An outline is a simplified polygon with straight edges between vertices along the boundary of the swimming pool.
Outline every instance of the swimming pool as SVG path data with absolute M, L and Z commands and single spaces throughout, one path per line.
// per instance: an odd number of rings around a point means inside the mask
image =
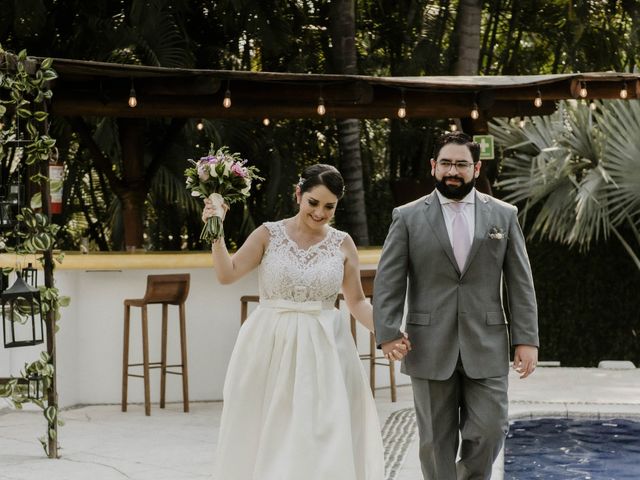
M 556 480 L 582 479 L 587 480 L 636 480 L 640 478 L 640 421 L 620 419 L 606 420 L 582 419 L 564 419 L 544 418 L 534 420 L 518 421 L 512 422 L 505 446 L 505 480 L 528 480 L 533 479 Z

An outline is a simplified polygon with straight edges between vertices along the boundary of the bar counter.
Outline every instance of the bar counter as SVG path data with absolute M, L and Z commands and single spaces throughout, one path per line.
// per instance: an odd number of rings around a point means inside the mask
M 232 285 L 220 285 L 216 278 L 211 253 L 204 252 L 90 253 L 68 252 L 54 273 L 56 285 L 61 294 L 71 297 L 71 305 L 61 310 L 60 330 L 56 336 L 60 406 L 65 407 L 81 404 L 119 403 L 121 390 L 124 299 L 143 298 L 148 274 L 190 273 L 190 289 L 186 304 L 186 321 L 190 397 L 192 401 L 220 400 L 227 366 L 240 326 L 240 296 L 258 294 L 258 274 L 255 270 Z M 44 346 L 0 349 L 0 377 L 17 376 L 25 363 L 35 361 Z M 152 304 L 149 308 L 150 360 L 157 361 L 160 357 L 161 306 Z M 130 363 L 141 363 L 140 309 L 134 308 L 131 313 Z M 179 363 L 177 306 L 169 308 L 168 363 Z M 381 248 L 361 248 L 359 255 L 362 268 L 369 269 L 377 265 Z M 179 376 L 169 375 L 167 387 L 167 401 L 181 401 L 181 382 Z M 33 257 L 18 258 L 14 255 L 4 254 L 0 256 L 0 266 L 26 266 L 29 262 L 40 268 Z M 130 402 L 143 402 L 143 387 L 141 379 L 131 378 L 129 385 Z M 151 402 L 158 402 L 160 386 L 159 371 L 151 372 Z M 368 332 L 360 325 L 357 332 L 360 353 L 368 353 Z M 378 387 L 388 385 L 388 369 L 381 367 L 377 373 Z M 397 384 L 407 383 L 397 366 Z M 342 303 L 343 318 L 348 322 L 348 313 Z
M 145 269 L 151 270 L 170 269 L 213 268 L 213 261 L 211 253 L 207 251 L 161 252 L 92 252 L 85 254 L 73 251 L 63 253 L 64 257 L 62 263 L 56 262 L 56 270 L 115 271 L 122 270 Z M 5 253 L 0 255 L 0 266 L 11 266 L 32 264 L 40 269 L 34 255 L 20 256 Z M 381 247 L 365 247 L 359 249 L 359 257 L 361 265 L 377 265 L 381 251 Z M 55 252 L 54 257 L 60 254 L 62 252 Z

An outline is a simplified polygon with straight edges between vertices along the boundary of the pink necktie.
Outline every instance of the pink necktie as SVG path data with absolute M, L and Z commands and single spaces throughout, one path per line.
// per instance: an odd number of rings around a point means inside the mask
M 465 264 L 470 248 L 470 241 L 468 223 L 463 212 L 464 203 L 460 202 L 449 203 L 455 212 L 452 223 L 452 235 L 453 239 L 452 243 L 454 255 L 458 264 L 460 271 L 464 269 Z

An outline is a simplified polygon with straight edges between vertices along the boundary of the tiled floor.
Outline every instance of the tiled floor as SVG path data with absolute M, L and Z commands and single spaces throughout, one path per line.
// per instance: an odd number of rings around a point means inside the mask
M 46 459 L 37 439 L 44 433 L 42 413 L 33 411 L 19 412 L 0 410 L 0 480 L 30 480 L 40 478 L 51 480 L 119 480 L 123 479 L 146 480 L 183 480 L 212 479 L 212 469 L 217 432 L 222 404 L 215 403 L 193 403 L 189 414 L 181 413 L 179 404 L 172 404 L 162 411 L 154 404 L 151 417 L 145 417 L 142 406 L 131 406 L 127 414 L 121 413 L 118 405 L 88 406 L 64 411 L 62 416 L 66 423 L 60 430 L 61 458 L 55 461 Z M 621 370 L 540 368 L 533 377 L 521 382 L 514 374 L 510 379 L 510 413 L 513 418 L 547 415 L 564 416 L 586 415 L 603 417 L 628 416 L 640 418 L 640 369 Z M 382 424 L 391 412 L 413 406 L 411 387 L 399 387 L 399 401 L 391 404 L 387 390 L 379 390 L 376 401 Z M 421 480 L 417 452 L 417 440 L 413 441 L 397 480 Z M 499 467 L 493 478 L 503 478 Z

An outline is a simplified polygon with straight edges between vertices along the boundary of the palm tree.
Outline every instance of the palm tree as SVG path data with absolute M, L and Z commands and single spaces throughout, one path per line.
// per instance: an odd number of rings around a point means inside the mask
M 363 246 L 369 245 L 369 237 L 366 212 L 365 196 L 360 141 L 360 121 L 356 119 L 342 119 L 337 122 L 338 137 L 341 157 L 340 168 L 344 177 L 346 185 L 344 226 L 353 237 L 356 244 Z M 330 31 L 333 44 L 332 49 L 332 57 L 334 70 L 338 73 L 358 75 L 355 39 L 355 5 L 354 0 L 339 0 L 331 3 L 330 16 Z
M 497 187 L 506 193 L 505 200 L 522 205 L 521 215 L 529 229 L 529 235 L 587 249 L 598 240 L 606 240 L 613 236 L 621 243 L 640 271 L 640 145 L 634 140 L 640 137 L 640 101 L 595 101 L 595 111 L 576 101 L 562 102 L 557 112 L 550 116 L 538 118 L 521 129 L 506 121 L 497 119 L 489 128 L 504 152 L 502 178 Z

